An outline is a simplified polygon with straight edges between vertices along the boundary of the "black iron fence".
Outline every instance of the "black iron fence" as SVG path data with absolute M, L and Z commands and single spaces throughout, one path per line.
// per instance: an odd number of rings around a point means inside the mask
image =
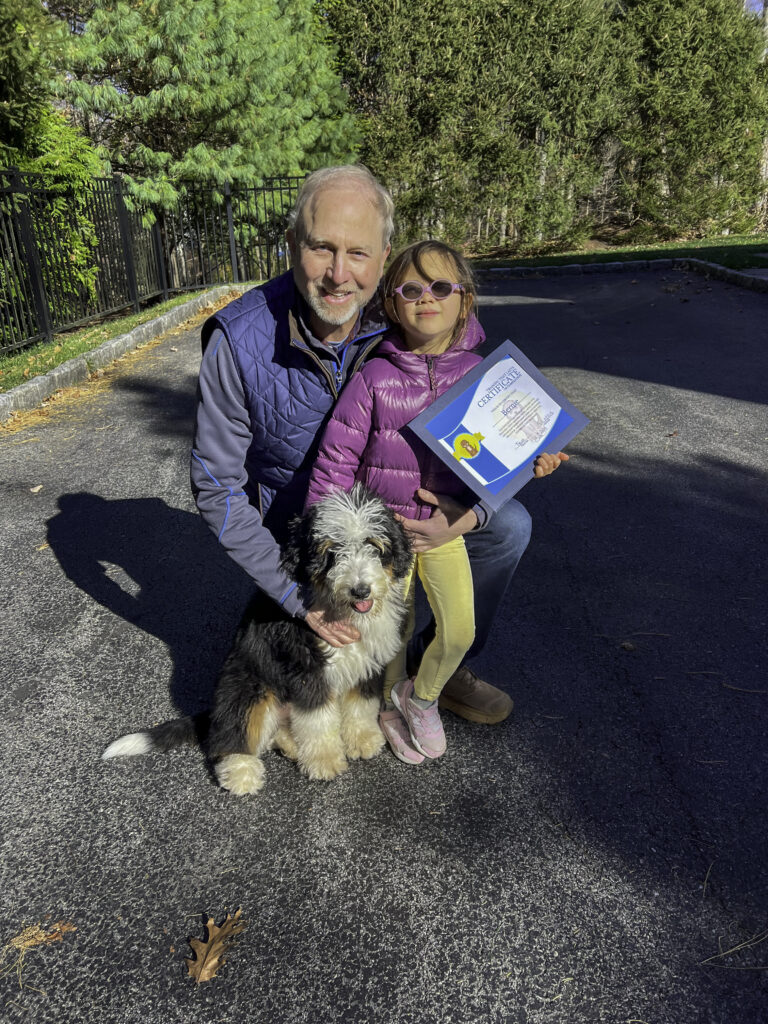
M 12 169 L 0 170 L 0 353 L 10 352 L 40 340 L 50 340 L 54 332 L 82 325 L 124 309 L 138 310 L 149 299 L 215 284 L 270 278 L 289 266 L 284 237 L 286 214 L 294 203 L 302 178 L 294 177 L 274 178 L 257 187 L 184 183 L 179 203 L 173 211 L 149 210 L 127 197 L 121 177 L 100 178 L 81 186 Z

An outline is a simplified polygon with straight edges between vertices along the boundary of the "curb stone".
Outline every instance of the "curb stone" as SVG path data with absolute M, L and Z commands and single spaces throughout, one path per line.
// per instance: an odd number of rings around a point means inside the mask
M 122 356 L 184 322 L 209 303 L 233 291 L 246 291 L 254 285 L 229 284 L 216 287 L 150 321 L 138 326 L 126 334 L 107 340 L 92 351 L 76 357 L 0 395 L 0 423 L 6 421 L 14 412 L 31 410 L 37 408 L 56 391 L 85 381 L 96 370 L 104 368 Z
M 15 412 L 30 410 L 38 407 L 57 390 L 86 380 L 93 371 L 104 367 L 141 344 L 158 336 L 188 319 L 208 303 L 231 291 L 245 291 L 254 285 L 231 284 L 217 287 L 122 336 L 107 341 L 93 351 L 73 359 L 0 395 L 0 424 Z M 588 274 L 676 270 L 690 271 L 763 293 L 768 293 L 768 279 L 691 257 L 650 260 L 616 261 L 605 263 L 554 265 L 543 265 L 539 267 L 501 267 L 478 270 L 475 276 L 480 280 L 490 280 L 500 277 L 517 279 Z
M 738 271 L 692 257 L 678 257 L 653 260 L 619 261 L 604 263 L 553 265 L 544 265 L 537 267 L 509 267 L 487 268 L 476 271 L 476 277 L 481 280 L 489 280 L 497 277 L 516 278 L 528 278 L 607 273 L 624 273 L 642 271 L 684 270 L 696 273 L 760 292 L 768 292 L 768 278 L 744 271 Z

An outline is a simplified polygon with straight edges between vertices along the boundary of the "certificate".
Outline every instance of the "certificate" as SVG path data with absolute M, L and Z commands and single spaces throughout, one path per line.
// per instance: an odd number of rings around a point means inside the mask
M 534 477 L 533 463 L 538 454 L 558 452 L 589 423 L 588 419 L 568 401 L 516 346 L 507 340 L 408 425 L 463 481 L 495 511 Z

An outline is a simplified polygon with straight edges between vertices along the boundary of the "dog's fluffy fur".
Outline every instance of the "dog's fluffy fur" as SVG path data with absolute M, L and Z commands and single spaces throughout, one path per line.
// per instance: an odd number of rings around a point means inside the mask
M 336 492 L 292 523 L 290 541 L 283 554 L 284 569 L 301 585 L 312 589 L 314 602 L 330 620 L 349 620 L 360 632 L 361 640 L 338 648 L 331 647 L 302 621 L 288 616 L 263 594 L 254 598 L 246 610 L 217 682 L 210 715 L 178 719 L 115 740 L 103 754 L 104 759 L 167 750 L 188 742 L 202 741 L 221 787 L 240 796 L 263 788 L 265 772 L 260 755 L 274 745 L 294 760 L 310 779 L 332 779 L 345 770 L 349 759 L 374 757 L 385 743 L 377 721 L 384 669 L 402 643 L 405 613 L 403 584 L 413 557 L 404 531 L 383 502 L 357 484 L 350 493 Z

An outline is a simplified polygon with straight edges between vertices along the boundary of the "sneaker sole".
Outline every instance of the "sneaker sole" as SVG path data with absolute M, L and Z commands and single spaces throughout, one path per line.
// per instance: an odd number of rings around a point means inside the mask
M 512 701 L 507 711 L 491 713 L 482 711 L 453 700 L 448 697 L 441 695 L 438 700 L 438 707 L 442 710 L 448 710 L 460 717 L 477 724 L 499 724 L 508 718 L 514 707 Z
M 412 766 L 416 766 L 422 764 L 427 758 L 421 754 L 419 760 L 413 760 L 409 759 L 397 751 L 389 744 L 389 748 L 392 754 L 402 763 Z

